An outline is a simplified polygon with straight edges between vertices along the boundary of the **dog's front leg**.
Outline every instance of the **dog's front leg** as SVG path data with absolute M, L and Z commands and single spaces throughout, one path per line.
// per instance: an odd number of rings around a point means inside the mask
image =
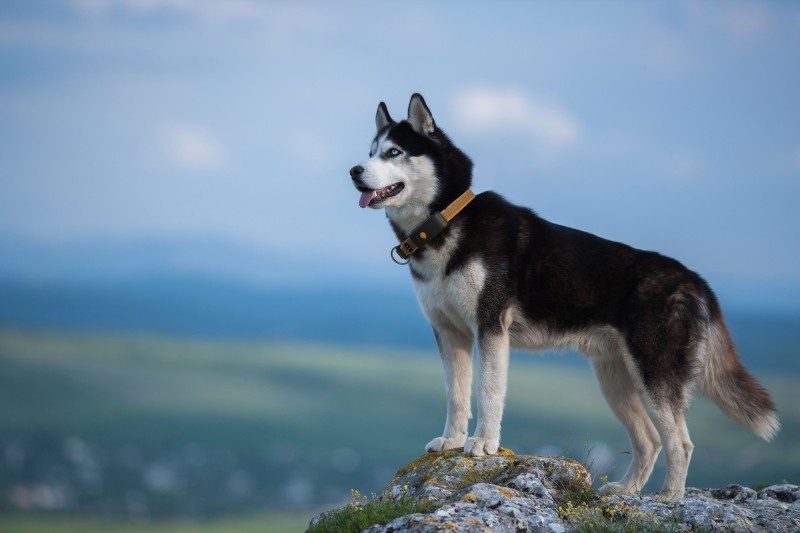
M 440 326 L 434 326 L 434 333 L 436 338 L 443 364 L 447 399 L 447 416 L 443 435 L 434 439 L 426 445 L 426 452 L 436 452 L 464 446 L 467 436 L 469 419 L 471 418 L 470 401 L 472 377 L 472 366 L 471 355 L 472 339 L 471 335 L 466 335 L 450 327 Z
M 507 384 L 507 373 L 510 347 L 508 329 L 504 326 L 498 330 L 480 332 L 478 341 L 480 354 L 480 369 L 478 399 L 478 418 L 475 434 L 465 442 L 465 454 L 473 456 L 481 456 L 487 454 L 493 454 L 498 451 L 500 440 L 500 430 Z

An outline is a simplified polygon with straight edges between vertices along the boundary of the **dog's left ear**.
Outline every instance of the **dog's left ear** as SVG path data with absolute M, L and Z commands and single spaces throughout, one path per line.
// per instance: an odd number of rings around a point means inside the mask
M 435 122 L 429 109 L 423 97 L 418 93 L 414 93 L 410 99 L 408 111 L 408 121 L 416 132 L 429 136 L 433 134 L 436 128 Z
M 377 110 L 375 119 L 377 131 L 381 131 L 385 127 L 389 125 L 394 124 L 394 121 L 389 114 L 387 106 L 384 102 L 380 102 Z

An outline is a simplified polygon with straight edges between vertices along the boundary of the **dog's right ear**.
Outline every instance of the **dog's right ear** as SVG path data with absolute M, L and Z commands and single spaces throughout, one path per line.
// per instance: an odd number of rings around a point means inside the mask
M 385 127 L 389 125 L 396 123 L 390 116 L 386 105 L 384 102 L 380 102 L 377 110 L 375 119 L 377 131 L 381 131 Z

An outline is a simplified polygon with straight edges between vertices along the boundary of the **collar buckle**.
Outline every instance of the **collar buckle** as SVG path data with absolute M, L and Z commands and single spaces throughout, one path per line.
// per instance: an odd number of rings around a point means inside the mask
M 408 238 L 401 243 L 400 243 L 398 247 L 401 254 L 407 256 L 405 257 L 410 257 L 418 248 L 417 244 L 410 238 Z

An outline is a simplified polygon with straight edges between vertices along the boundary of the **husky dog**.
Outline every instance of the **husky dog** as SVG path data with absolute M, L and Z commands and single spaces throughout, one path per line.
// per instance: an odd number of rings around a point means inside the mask
M 627 429 L 632 447 L 632 462 L 621 480 L 603 485 L 601 493 L 638 493 L 648 480 L 662 446 L 666 456 L 666 477 L 660 494 L 668 501 L 683 498 L 687 471 L 693 449 L 684 417 L 694 387 L 714 401 L 724 412 L 769 442 L 780 428 L 771 396 L 741 364 L 715 294 L 700 276 L 673 259 L 550 222 L 492 192 L 482 192 L 428 245 L 410 257 L 409 269 L 420 306 L 432 326 L 444 367 L 448 411 L 443 433 L 425 446 L 431 452 L 463 447 L 466 455 L 479 456 L 498 452 L 510 348 L 533 350 L 573 347 L 590 357 L 603 394 L 614 413 Z M 400 242 L 434 213 L 443 209 L 472 185 L 472 162 L 438 126 L 421 94 L 412 95 L 406 120 L 393 121 L 384 103 L 378 104 L 375 134 L 367 160 L 349 170 L 363 207 L 383 208 Z M 468 437 L 468 421 L 471 417 L 472 346 L 479 348 L 478 424 L 473 435 Z

